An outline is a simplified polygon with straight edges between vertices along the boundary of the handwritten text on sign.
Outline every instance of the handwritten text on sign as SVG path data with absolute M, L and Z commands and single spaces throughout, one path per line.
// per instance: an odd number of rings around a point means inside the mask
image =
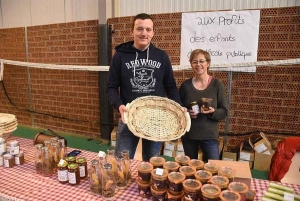
M 260 10 L 251 10 L 247 11 L 233 11 L 211 12 L 201 12 L 183 13 L 182 16 L 181 41 L 181 52 L 180 65 L 189 65 L 189 56 L 192 50 L 199 48 L 207 51 L 211 54 L 212 60 L 211 64 L 218 64 L 242 62 L 253 62 L 257 61 L 258 37 L 259 32 Z

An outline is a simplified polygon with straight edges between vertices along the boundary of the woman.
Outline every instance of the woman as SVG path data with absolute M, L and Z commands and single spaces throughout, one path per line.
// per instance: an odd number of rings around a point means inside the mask
M 219 121 L 225 118 L 227 114 L 227 105 L 224 87 L 221 81 L 209 75 L 208 71 L 211 61 L 210 54 L 206 51 L 199 49 L 192 50 L 189 61 L 195 76 L 194 77 L 183 82 L 179 90 L 180 95 L 183 106 L 187 108 L 191 117 L 191 129 L 182 137 L 182 141 L 185 154 L 192 159 L 197 159 L 199 146 L 202 150 L 205 162 L 209 159 L 220 160 L 218 143 L 219 129 Z M 212 99 L 211 105 L 206 108 L 206 104 L 202 102 L 201 98 L 208 98 Z M 197 101 L 197 103 L 200 108 L 197 115 L 197 110 L 192 110 L 191 103 Z

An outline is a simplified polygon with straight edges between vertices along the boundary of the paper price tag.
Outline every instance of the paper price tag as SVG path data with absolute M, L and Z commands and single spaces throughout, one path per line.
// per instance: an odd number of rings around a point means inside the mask
M 106 153 L 102 151 L 100 151 L 99 150 L 98 157 L 104 158 L 106 155 Z
M 284 192 L 284 198 L 282 198 L 286 201 L 294 201 L 294 194 Z
M 62 166 L 64 164 L 65 160 L 61 159 L 60 158 L 59 165 Z
M 163 175 L 163 169 L 161 168 L 157 168 L 156 170 L 156 174 L 159 175 Z

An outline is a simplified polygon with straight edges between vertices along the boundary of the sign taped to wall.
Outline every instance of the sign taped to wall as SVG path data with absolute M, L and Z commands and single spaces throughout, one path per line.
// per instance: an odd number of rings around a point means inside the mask
M 231 11 L 209 12 L 200 12 L 182 13 L 181 42 L 181 46 L 180 65 L 189 65 L 189 57 L 192 50 L 200 48 L 209 52 L 212 58 L 212 64 L 238 63 L 253 62 L 257 61 L 258 40 L 259 32 L 260 10 L 247 10 L 245 11 Z

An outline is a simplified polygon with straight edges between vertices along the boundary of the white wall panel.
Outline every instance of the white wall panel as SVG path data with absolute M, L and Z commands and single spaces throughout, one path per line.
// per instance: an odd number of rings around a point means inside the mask
M 99 19 L 98 18 L 98 0 L 65 0 L 65 4 L 66 22 L 82 21 Z

